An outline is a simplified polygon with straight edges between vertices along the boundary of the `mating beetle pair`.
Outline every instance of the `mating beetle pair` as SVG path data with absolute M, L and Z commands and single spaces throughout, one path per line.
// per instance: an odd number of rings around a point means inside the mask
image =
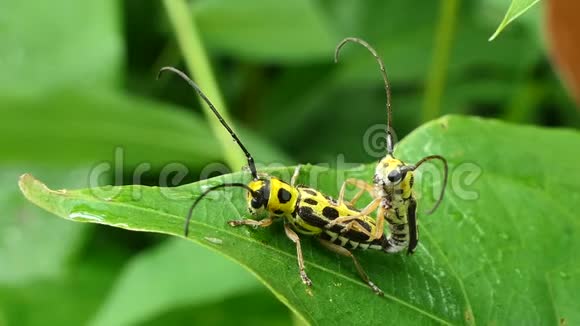
M 305 285 L 311 286 L 312 282 L 306 273 L 299 234 L 315 236 L 320 243 L 329 250 L 352 259 L 361 278 L 376 294 L 383 295 L 382 291 L 371 281 L 351 251 L 355 249 L 373 249 L 391 253 L 400 252 L 406 248 L 409 254 L 413 253 L 418 243 L 417 202 L 412 190 L 414 178 L 413 172 L 426 161 L 437 159 L 444 163 L 444 174 L 443 187 L 436 203 L 429 213 L 433 212 L 441 202 L 447 181 L 448 167 L 444 157 L 437 155 L 427 156 L 413 165 L 407 164 L 393 156 L 394 143 L 391 131 L 391 114 L 390 89 L 383 62 L 374 49 L 363 40 L 356 38 L 347 38 L 339 43 L 335 51 L 335 61 L 338 61 L 339 54 L 343 45 L 349 42 L 357 43 L 368 49 L 378 62 L 385 87 L 388 124 L 387 125 L 387 155 L 379 161 L 375 171 L 373 185 L 359 179 L 348 179 L 342 186 L 337 200 L 310 187 L 295 184 L 300 172 L 300 166 L 297 167 L 289 183 L 275 177 L 258 173 L 252 156 L 235 133 L 221 116 L 215 107 L 196 84 L 182 72 L 172 67 L 162 68 L 160 72 L 170 71 L 178 75 L 190 84 L 211 109 L 221 123 L 226 128 L 245 155 L 252 178 L 248 184 L 240 183 L 225 183 L 214 186 L 206 190 L 194 201 L 187 215 L 184 234 L 188 235 L 189 223 L 196 205 L 209 193 L 221 188 L 236 187 L 247 190 L 247 202 L 251 215 L 258 216 L 265 211 L 269 216 L 261 220 L 251 219 L 232 220 L 228 223 L 234 227 L 245 225 L 256 227 L 269 227 L 275 220 L 282 219 L 285 233 L 289 239 L 295 243 L 300 276 Z M 373 199 L 367 206 L 360 210 L 354 207 L 358 200 L 366 192 L 370 193 Z M 360 190 L 351 200 L 345 200 L 344 195 L 347 184 L 352 184 Z M 385 220 L 391 233 L 387 236 L 384 232 Z M 370 215 L 376 211 L 376 218 Z

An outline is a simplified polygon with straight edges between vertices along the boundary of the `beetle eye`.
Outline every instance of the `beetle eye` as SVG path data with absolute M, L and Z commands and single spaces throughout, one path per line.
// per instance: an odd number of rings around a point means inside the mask
M 394 182 L 396 182 L 400 180 L 401 178 L 401 172 L 397 169 L 398 170 L 394 170 L 390 172 L 389 171 L 388 177 L 387 175 L 389 181 Z
M 253 198 L 251 201 L 251 206 L 255 209 L 256 209 L 260 208 L 261 204 L 261 203 L 257 198 Z

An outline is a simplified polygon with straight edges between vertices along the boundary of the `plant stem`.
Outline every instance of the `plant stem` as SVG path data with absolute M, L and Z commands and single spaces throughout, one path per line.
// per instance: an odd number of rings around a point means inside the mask
M 228 116 L 228 112 L 220 92 L 209 62 L 207 54 L 205 50 L 193 17 L 191 8 L 185 0 L 164 0 L 164 4 L 170 21 L 175 32 L 178 44 L 186 64 L 187 69 L 195 81 L 213 103 L 223 117 L 227 121 L 231 121 Z M 208 106 L 200 99 L 204 112 L 212 130 L 221 145 L 225 161 L 232 169 L 237 170 L 244 166 L 246 161 L 241 152 L 232 149 L 232 140 L 231 136 L 220 123 Z
M 441 98 L 443 93 L 446 80 L 446 76 L 449 64 L 449 60 L 456 22 L 458 16 L 459 0 L 440 0 L 440 10 L 439 19 L 435 35 L 434 49 L 431 66 L 428 74 L 421 117 L 423 122 L 434 119 L 440 115 L 441 107 Z

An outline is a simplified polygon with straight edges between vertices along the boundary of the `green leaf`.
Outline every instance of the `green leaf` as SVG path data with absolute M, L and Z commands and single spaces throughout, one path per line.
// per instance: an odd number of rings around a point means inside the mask
M 572 267 L 563 266 L 552 271 L 547 274 L 546 277 L 550 287 L 551 297 L 554 303 L 556 322 L 560 325 L 575 325 L 580 323 L 580 312 L 577 308 L 578 289 L 580 289 L 580 266 L 577 265 Z
M 195 116 L 170 105 L 149 101 L 112 92 L 91 93 L 84 91 L 67 90 L 51 92 L 45 95 L 32 98 L 21 96 L 0 95 L 0 102 L 4 108 L 0 131 L 0 146 L 3 150 L 2 161 L 15 163 L 30 162 L 42 162 L 42 166 L 54 166 L 87 164 L 96 165 L 104 161 L 115 162 L 116 149 L 123 151 L 119 159 L 124 167 L 135 166 L 147 160 L 152 169 L 160 169 L 169 163 L 179 162 L 191 168 L 200 168 L 220 158 L 213 149 L 218 145 L 204 122 Z M 14 139 L 27 140 L 27 146 L 23 146 L 21 142 L 13 142 Z
M 120 7 L 115 0 L 92 0 L 88 1 L 58 0 L 38 3 L 15 1 L 3 1 L 0 7 L 0 62 L 3 72 L 0 76 L 0 90 L 10 93 L 29 94 L 64 86 L 108 86 L 119 81 L 123 51 L 122 35 L 118 17 Z
M 511 4 L 507 11 L 505 16 L 493 35 L 489 38 L 489 42 L 490 41 L 494 40 L 505 27 L 516 19 L 524 13 L 534 5 L 541 0 L 512 0 Z
M 325 16 L 314 1 L 308 0 L 282 1 L 266 0 L 237 1 L 233 0 L 222 0 L 218 1 L 198 1 L 193 4 L 193 9 L 200 29 L 209 45 L 244 58 L 274 62 L 303 62 L 307 60 L 326 58 L 331 58 L 333 48 L 336 40 L 325 20 Z
M 266 230 L 229 227 L 225 221 L 247 216 L 243 191 L 233 190 L 216 193 L 197 207 L 192 222 L 190 239 L 231 257 L 254 273 L 283 302 L 309 322 L 325 324 L 347 323 L 354 324 L 416 323 L 483 324 L 552 324 L 559 303 L 552 300 L 545 274 L 573 259 L 580 248 L 580 224 L 576 217 L 574 204 L 580 200 L 580 169 L 571 150 L 580 146 L 580 135 L 574 131 L 518 127 L 495 121 L 450 116 L 424 125 L 399 144 L 396 154 L 411 163 L 428 154 L 442 154 L 449 160 L 451 175 L 447 196 L 439 210 L 432 216 L 421 215 L 421 243 L 415 256 L 391 255 L 369 251 L 356 253 L 369 275 L 385 292 L 385 298 L 376 297 L 359 279 L 351 261 L 325 251 L 310 238 L 302 237 L 307 270 L 314 283 L 313 289 L 306 288 L 298 277 L 294 246 L 285 236 L 278 223 Z M 248 182 L 248 173 L 236 173 L 177 188 L 159 188 L 131 186 L 116 188 L 53 191 L 29 175 L 22 176 L 20 184 L 22 191 L 31 201 L 63 218 L 83 222 L 99 223 L 135 230 L 164 233 L 182 236 L 184 219 L 192 199 L 208 186 L 224 182 Z M 305 165 L 300 182 L 312 185 L 334 196 L 345 177 L 356 177 L 371 181 L 374 165 L 343 172 Z M 433 191 L 439 191 L 441 172 L 433 166 L 425 166 L 419 174 L 416 188 L 420 196 L 420 213 L 432 204 Z M 285 179 L 290 178 L 291 168 L 268 170 Z M 106 198 L 97 196 L 105 191 L 110 193 Z
M 226 220 L 241 217 L 240 212 L 246 212 L 243 195 L 226 200 L 227 205 L 214 212 L 210 204 L 216 204 L 215 200 L 210 200 L 200 206 L 192 225 L 192 238 L 204 245 L 226 253 L 248 268 L 271 289 L 284 302 L 308 320 L 326 318 L 337 321 L 348 317 L 348 309 L 356 309 L 364 314 L 375 308 L 375 304 L 380 304 L 380 310 L 387 316 L 397 315 L 397 321 L 427 321 L 432 318 L 442 320 L 431 312 L 398 297 L 404 294 L 404 287 L 392 289 L 386 300 L 376 297 L 357 277 L 349 261 L 343 261 L 326 252 L 312 248 L 306 250 L 306 260 L 310 275 L 317 284 L 314 290 L 306 289 L 298 277 L 293 246 L 278 229 L 259 232 L 244 229 L 232 230 L 225 224 Z M 182 235 L 183 219 L 190 203 L 191 189 L 185 187 L 161 189 L 138 187 L 125 187 L 112 198 L 97 201 L 90 190 L 80 191 L 51 191 L 28 174 L 22 178 L 21 186 L 29 198 L 35 197 L 38 203 L 62 216 L 79 221 L 102 223 L 123 228 Z M 410 299 L 425 303 L 432 299 L 433 305 L 444 311 L 444 302 L 458 308 L 464 306 L 458 284 L 454 281 L 450 270 L 433 264 L 427 255 L 415 260 L 399 256 L 392 261 L 375 259 L 373 263 L 363 260 L 371 276 L 376 279 L 382 274 L 381 280 L 386 284 L 414 284 Z M 239 173 L 228 176 L 227 181 L 247 180 L 247 175 Z M 135 190 L 139 192 L 139 208 L 130 204 Z M 436 294 L 428 294 L 417 290 L 425 286 L 437 290 Z M 342 307 L 338 313 L 329 316 L 327 310 L 331 306 Z M 409 273 L 422 275 L 419 280 L 407 278 Z M 388 270 L 403 270 L 402 274 L 392 275 Z M 312 241 L 305 241 L 304 248 L 316 245 Z M 331 184 L 331 179 L 321 179 L 321 184 Z M 359 298 L 354 308 L 352 308 L 352 297 Z M 210 180 L 208 184 L 214 184 L 224 178 Z M 436 252 L 431 256 L 443 260 Z M 311 173 L 322 172 L 318 169 L 311 169 Z M 278 172 L 291 172 L 284 169 Z M 196 193 L 200 190 L 197 184 Z M 456 311 L 456 316 L 462 315 Z
M 87 228 L 74 227 L 65 222 L 46 218 L 47 212 L 29 206 L 14 183 L 22 173 L 31 172 L 60 187 L 84 188 L 96 183 L 122 182 L 124 175 L 136 171 L 135 166 L 147 163 L 157 174 L 165 168 L 177 167 L 176 163 L 195 171 L 220 158 L 210 148 L 216 145 L 213 137 L 208 137 L 208 128 L 195 116 L 172 106 L 104 91 L 98 93 L 68 90 L 47 92 L 42 95 L 31 97 L 20 95 L 0 95 L 2 118 L 0 125 L 0 146 L 2 153 L 0 160 L 0 209 L 6 215 L 0 222 L 0 284 L 19 285 L 40 279 L 54 279 L 64 273 L 72 256 L 82 244 Z M 98 170 L 104 164 L 111 169 Z M 98 176 L 97 180 L 92 180 L 91 176 Z
M 199 305 L 240 294 L 258 288 L 259 284 L 251 275 L 234 263 L 214 254 L 206 249 L 181 240 L 171 240 L 165 242 L 153 250 L 147 251 L 133 259 L 123 270 L 108 298 L 93 321 L 91 325 L 129 325 L 140 323 L 176 307 L 195 304 Z M 163 266 L 162 271 L 157 268 Z

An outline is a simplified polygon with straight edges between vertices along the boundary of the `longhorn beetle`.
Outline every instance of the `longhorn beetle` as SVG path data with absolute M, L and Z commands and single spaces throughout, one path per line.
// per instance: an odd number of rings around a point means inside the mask
M 355 179 L 347 179 L 344 184 L 351 184 L 359 188 L 359 192 L 349 201 L 353 206 L 364 192 L 368 192 L 375 199 L 358 214 L 366 216 L 378 208 L 375 232 L 370 239 L 384 238 L 384 220 L 386 220 L 390 231 L 384 250 L 390 253 L 400 252 L 407 247 L 407 254 L 412 254 L 415 250 L 418 243 L 417 206 L 417 201 L 412 189 L 414 181 L 413 172 L 424 163 L 431 160 L 440 160 L 444 166 L 444 178 L 441 192 L 435 204 L 426 214 L 431 214 L 439 205 L 443 198 L 448 177 L 448 165 L 446 159 L 440 155 L 430 155 L 423 158 L 414 164 L 408 164 L 393 156 L 394 144 L 392 133 L 392 113 L 390 97 L 390 88 L 383 61 L 374 49 L 368 43 L 361 39 L 352 37 L 348 37 L 341 41 L 335 49 L 335 62 L 338 62 L 341 48 L 348 42 L 358 43 L 367 49 L 374 57 L 378 63 L 383 81 L 386 95 L 387 123 L 386 145 L 387 155 L 379 161 L 374 174 L 374 187 L 361 180 Z M 327 224 L 325 228 L 332 228 L 336 225 L 346 223 L 344 230 L 348 230 L 351 223 L 356 221 L 357 215 L 340 217 Z
M 304 284 L 311 287 L 312 283 L 306 273 L 300 240 L 298 233 L 313 236 L 326 248 L 338 254 L 351 258 L 362 280 L 378 295 L 383 295 L 382 291 L 371 281 L 355 257 L 349 249 L 373 249 L 388 252 L 391 247 L 389 240 L 378 230 L 374 219 L 367 215 L 363 215 L 348 202 L 344 201 L 344 195 L 346 183 L 341 186 L 338 201 L 310 187 L 295 184 L 300 172 L 300 166 L 297 166 L 289 183 L 267 174 L 258 174 L 252 156 L 234 132 L 221 116 L 215 107 L 196 84 L 184 73 L 172 67 L 163 67 L 158 74 L 169 71 L 176 74 L 186 81 L 199 95 L 206 103 L 246 156 L 252 179 L 249 183 L 225 183 L 216 185 L 206 190 L 194 201 L 189 210 L 186 218 L 184 234 L 188 237 L 189 225 L 193 211 L 200 201 L 208 194 L 221 188 L 234 187 L 245 189 L 247 193 L 247 203 L 250 214 L 254 217 L 260 216 L 262 212 L 268 212 L 268 217 L 260 220 L 252 219 L 231 220 L 227 223 L 233 227 L 245 225 L 255 227 L 269 227 L 276 219 L 283 219 L 285 233 L 288 238 L 295 243 L 300 276 Z M 339 222 L 330 227 L 326 227 L 330 222 L 348 216 L 358 216 L 349 220 L 348 227 L 345 223 Z M 375 238 L 376 234 L 382 234 Z

